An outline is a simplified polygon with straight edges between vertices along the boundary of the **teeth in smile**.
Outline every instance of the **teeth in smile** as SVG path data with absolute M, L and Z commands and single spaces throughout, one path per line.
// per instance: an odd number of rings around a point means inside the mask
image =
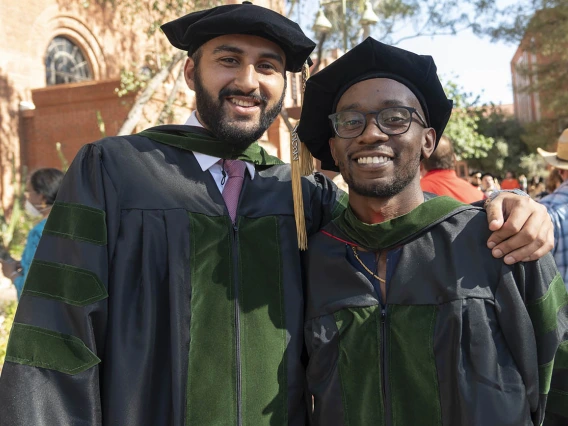
M 231 102 L 236 105 L 244 107 L 251 107 L 255 106 L 255 102 L 251 101 L 247 101 L 233 98 L 234 99 L 230 99 Z
M 380 164 L 385 163 L 390 160 L 390 158 L 382 156 L 378 157 L 362 157 L 357 159 L 358 164 Z

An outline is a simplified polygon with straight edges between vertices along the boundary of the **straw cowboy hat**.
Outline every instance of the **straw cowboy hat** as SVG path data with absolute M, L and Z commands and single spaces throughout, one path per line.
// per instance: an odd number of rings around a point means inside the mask
M 548 152 L 540 148 L 537 148 L 538 153 L 543 157 L 545 161 L 554 167 L 561 169 L 568 170 L 568 129 L 565 129 L 558 140 L 557 147 L 557 152 Z

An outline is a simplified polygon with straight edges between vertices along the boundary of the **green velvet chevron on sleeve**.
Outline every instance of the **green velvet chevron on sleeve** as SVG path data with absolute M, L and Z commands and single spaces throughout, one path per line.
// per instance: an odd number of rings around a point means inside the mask
M 14 322 L 11 332 L 5 361 L 53 370 L 72 375 L 80 373 L 98 364 L 100 360 L 79 338 L 39 327 Z
M 549 287 L 547 292 L 543 296 L 527 305 L 527 309 L 534 327 L 536 336 L 543 335 L 557 328 L 557 316 L 560 309 L 568 304 L 568 295 L 564 283 L 559 273 L 554 278 Z
M 65 264 L 42 261 L 35 259 L 31 264 L 23 292 L 23 294 L 57 300 L 76 306 L 84 306 L 99 301 L 108 297 L 107 291 L 98 276 L 93 272 L 80 268 Z
M 103 245 L 107 244 L 106 214 L 101 210 L 80 204 L 59 202 L 55 202 L 49 216 L 43 232 L 45 234 L 50 234 L 74 240 L 88 242 L 99 245 Z
M 561 424 L 567 424 L 568 420 L 568 341 L 563 341 L 558 348 L 553 363 L 553 370 L 549 372 L 550 377 L 548 381 L 550 390 L 549 388 L 546 410 L 547 414 L 545 418 L 550 417 L 548 413 L 554 413 L 556 417 L 562 417 Z M 556 423 L 552 421 L 545 421 L 545 425 Z M 557 389 L 554 385 L 550 386 L 551 382 L 555 382 Z

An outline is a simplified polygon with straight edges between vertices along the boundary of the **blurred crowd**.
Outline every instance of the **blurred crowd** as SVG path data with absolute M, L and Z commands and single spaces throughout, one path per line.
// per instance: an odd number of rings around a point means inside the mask
M 469 182 L 483 194 L 483 198 L 490 196 L 494 191 L 503 190 L 520 189 L 526 193 L 535 200 L 539 200 L 555 191 L 563 181 L 557 168 L 551 168 L 546 179 L 539 175 L 534 176 L 529 179 L 523 174 L 516 176 L 514 172 L 506 171 L 504 178 L 496 176 L 489 172 L 473 171 L 469 174 Z

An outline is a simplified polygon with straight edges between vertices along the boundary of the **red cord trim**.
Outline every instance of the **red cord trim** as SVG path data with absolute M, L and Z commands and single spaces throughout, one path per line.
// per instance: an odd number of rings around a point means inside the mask
M 323 230 L 321 232 L 326 235 L 332 238 L 349 245 L 352 246 L 357 246 L 357 244 L 352 242 L 347 241 L 339 238 Z

